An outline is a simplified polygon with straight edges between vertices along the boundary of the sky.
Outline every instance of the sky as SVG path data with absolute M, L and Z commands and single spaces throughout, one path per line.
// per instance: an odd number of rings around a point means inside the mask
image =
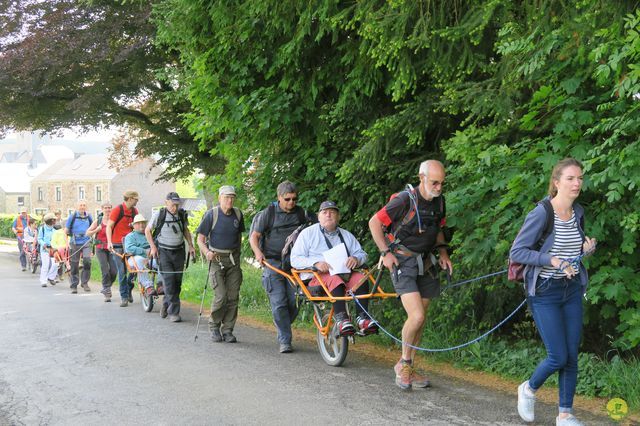
M 78 129 L 66 129 L 62 131 L 62 136 L 60 137 L 56 136 L 52 137 L 52 141 L 69 140 L 81 142 L 108 142 L 116 135 L 117 131 L 116 129 L 109 128 L 105 129 L 101 129 L 94 131 L 83 133 Z M 6 139 L 12 140 L 16 138 L 16 133 L 8 133 Z

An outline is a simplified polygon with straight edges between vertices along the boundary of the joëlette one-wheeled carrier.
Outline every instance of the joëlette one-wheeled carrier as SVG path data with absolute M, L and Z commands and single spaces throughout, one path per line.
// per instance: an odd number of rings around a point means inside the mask
M 347 357 L 349 341 L 355 344 L 355 335 L 363 337 L 366 335 L 358 331 L 354 336 L 341 336 L 337 329 L 334 319 L 334 310 L 333 303 L 340 299 L 346 302 L 353 302 L 354 295 L 348 295 L 340 297 L 331 295 L 317 270 L 313 269 L 296 270 L 292 269 L 290 273 L 263 262 L 264 266 L 287 278 L 290 284 L 294 286 L 298 295 L 304 300 L 312 304 L 314 312 L 313 321 L 317 328 L 316 338 L 319 351 L 324 361 L 331 366 L 341 366 Z M 397 297 L 396 293 L 388 293 L 382 290 L 379 285 L 382 274 L 381 269 L 375 278 L 369 269 L 365 268 L 359 270 L 365 277 L 352 291 L 369 280 L 371 288 L 368 293 L 354 296 L 359 300 L 366 299 L 383 299 Z M 303 281 L 300 276 L 304 273 L 312 273 L 320 285 L 315 287 L 309 287 L 307 280 Z M 349 312 L 350 303 L 347 303 L 347 312 Z
M 114 253 L 124 261 L 128 274 L 132 275 L 132 280 L 137 282 L 137 287 L 140 294 L 141 305 L 145 312 L 152 312 L 154 306 L 159 296 L 164 295 L 162 281 L 158 277 L 158 272 L 156 268 L 157 264 L 155 259 L 149 259 L 149 266 L 143 269 L 138 267 L 133 260 L 133 256 L 129 253 L 125 253 L 122 255 Z M 144 286 L 140 281 L 139 275 L 143 273 L 149 274 L 154 291 L 149 295 Z

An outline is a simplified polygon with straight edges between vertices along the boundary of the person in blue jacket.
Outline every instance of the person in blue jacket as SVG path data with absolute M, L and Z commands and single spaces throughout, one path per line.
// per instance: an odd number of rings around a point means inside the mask
M 578 258 L 595 250 L 596 240 L 586 236 L 583 227 L 584 209 L 576 202 L 583 184 L 583 168 L 580 162 L 571 157 L 557 163 L 553 169 L 550 181 L 549 196 L 535 207 L 527 216 L 523 225 L 511 248 L 510 257 L 512 261 L 525 265 L 524 278 L 529 308 L 547 351 L 547 358 L 540 362 L 530 378 L 518 387 L 518 413 L 524 421 L 534 422 L 535 393 L 552 373 L 559 372 L 559 413 L 555 425 L 583 425 L 573 414 L 573 400 L 576 388 L 578 368 L 578 354 L 582 331 L 583 302 L 582 297 L 586 290 L 588 279 L 586 268 Z M 547 228 L 547 210 L 543 204 L 549 202 L 553 210 L 553 229 L 542 242 Z
M 77 294 L 77 287 L 79 283 L 86 293 L 90 291 L 88 283 L 91 273 L 91 251 L 92 253 L 91 238 L 86 233 L 93 221 L 92 216 L 87 213 L 87 203 L 84 201 L 80 201 L 76 211 L 69 215 L 65 224 L 65 232 L 69 237 L 71 293 Z M 79 270 L 80 257 L 82 257 L 82 263 L 83 267 L 81 277 Z
M 132 221 L 133 231 L 126 235 L 124 239 L 124 252 L 131 255 L 128 259 L 128 263 L 134 270 L 143 271 L 150 269 L 149 259 L 150 245 L 145 236 L 145 230 L 147 221 L 142 214 L 137 214 Z M 138 272 L 138 279 L 148 295 L 155 295 L 156 293 L 153 284 L 153 280 L 148 272 Z
M 56 278 L 58 270 L 58 266 L 54 259 L 51 244 L 51 240 L 54 230 L 53 226 L 56 221 L 55 215 L 51 213 L 47 213 L 43 219 L 43 225 L 38 230 L 37 240 L 41 251 L 41 262 L 40 283 L 42 287 L 47 287 L 47 283 L 54 285 L 56 284 L 55 278 Z

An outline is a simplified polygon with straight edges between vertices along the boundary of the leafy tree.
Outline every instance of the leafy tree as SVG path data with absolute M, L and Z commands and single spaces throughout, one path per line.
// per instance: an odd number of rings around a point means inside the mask
M 129 127 L 136 137 L 136 155 L 141 156 L 157 155 L 169 167 L 162 177 L 175 178 L 190 176 L 197 169 L 209 174 L 221 173 L 225 163 L 220 157 L 201 150 L 182 123 L 182 115 L 189 111 L 190 106 L 173 76 L 177 65 L 172 55 L 154 47 L 155 28 L 149 21 L 151 5 L 145 2 L 130 2 L 123 4 L 106 1 L 53 0 L 44 2 L 31 0 L 1 0 L 0 5 L 0 126 L 0 132 L 9 128 L 53 131 L 72 126 L 79 126 L 86 129 L 104 126 Z

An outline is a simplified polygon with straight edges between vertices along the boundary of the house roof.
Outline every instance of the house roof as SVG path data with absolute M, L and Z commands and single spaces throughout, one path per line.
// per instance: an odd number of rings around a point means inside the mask
M 109 167 L 107 154 L 89 154 L 81 156 L 74 160 L 61 160 L 57 162 L 38 177 L 38 180 L 51 181 L 67 181 L 90 180 L 111 180 L 117 175 L 117 171 Z

